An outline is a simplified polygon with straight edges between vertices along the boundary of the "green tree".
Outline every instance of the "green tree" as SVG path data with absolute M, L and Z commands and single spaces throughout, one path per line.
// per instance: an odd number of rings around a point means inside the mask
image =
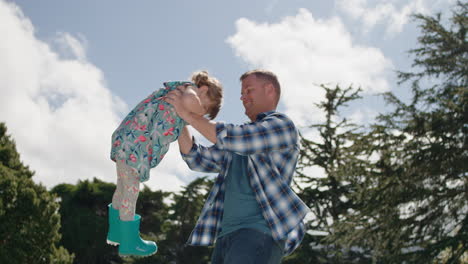
M 111 200 L 113 185 L 95 179 L 91 182 L 87 180 L 78 182 L 76 185 L 66 184 L 61 184 L 54 187 L 51 192 L 56 194 L 60 199 L 61 206 L 59 211 L 61 216 L 62 225 L 61 230 L 62 235 L 61 244 L 69 251 L 75 254 L 75 263 L 108 263 L 112 260 L 117 262 L 121 261 L 112 247 L 106 244 L 107 226 L 107 204 Z
M 58 245 L 61 236 L 59 232 L 60 224 L 60 216 L 57 212 L 59 207 L 54 197 L 44 187 L 33 182 L 32 177 L 34 173 L 20 161 L 20 156 L 16 149 L 15 143 L 7 133 L 7 129 L 4 123 L 0 123 L 0 224 L 0 263 L 72 263 L 74 257 L 68 251 Z
M 201 177 L 194 180 L 179 193 L 175 193 L 171 194 L 172 203 L 170 204 L 168 213 L 160 219 L 164 221 L 158 237 L 158 253 L 152 256 L 145 258 L 137 258 L 133 259 L 128 263 L 136 263 L 140 264 L 147 263 L 180 263 L 203 264 L 208 263 L 211 256 L 211 248 L 207 247 L 195 247 L 186 245 L 186 242 L 195 225 L 213 182 L 205 177 Z
M 108 227 L 108 217 L 107 206 L 111 201 L 113 193 L 115 189 L 115 184 L 104 182 L 94 178 L 92 182 L 87 180 L 78 182 L 77 185 L 61 184 L 53 188 L 52 192 L 56 193 L 61 199 L 61 204 L 60 213 L 62 217 L 62 226 L 61 231 L 63 235 L 61 242 L 63 246 L 76 255 L 75 263 L 124 263 L 124 261 L 118 254 L 117 248 L 106 244 L 106 239 Z M 140 229 L 142 238 L 158 241 L 162 234 L 161 227 L 168 213 L 168 207 L 164 203 L 164 198 L 168 196 L 168 193 L 157 191 L 153 192 L 145 185 L 143 189 L 139 194 L 139 198 L 137 203 L 136 212 L 142 216 L 142 221 Z M 133 264 L 133 259 L 129 258 L 128 261 Z
M 325 118 L 323 123 L 311 125 L 309 129 L 318 130 L 319 136 L 316 140 L 308 139 L 301 134 L 301 148 L 296 177 L 301 198 L 312 210 L 313 218 L 307 225 L 308 233 L 305 237 L 301 247 L 292 255 L 285 259 L 284 263 L 348 263 L 353 260 L 363 263 L 367 260 L 360 251 L 356 251 L 349 247 L 340 247 L 327 239 L 329 235 L 333 233 L 333 223 L 342 221 L 343 215 L 349 210 L 353 210 L 355 206 L 351 196 L 365 176 L 369 161 L 360 157 L 365 154 L 366 148 L 362 143 L 363 133 L 360 127 L 350 122 L 345 118 L 340 117 L 339 111 L 349 103 L 360 98 L 360 90 L 350 87 L 343 89 L 338 86 L 331 88 L 321 84 L 321 88 L 325 90 L 325 100 L 316 105 L 323 111 Z M 309 169 L 317 166 L 323 171 L 324 175 L 311 175 Z
M 412 96 L 410 102 L 405 103 L 392 93 L 385 94 L 385 99 L 394 109 L 387 114 L 381 114 L 368 137 L 377 160 L 370 168 L 371 172 L 364 183 L 363 188 L 356 192 L 353 199 L 359 201 L 360 209 L 346 215 L 346 220 L 336 224 L 335 240 L 343 245 L 355 245 L 372 250 L 374 262 L 385 263 L 461 263 L 466 260 L 468 253 L 468 179 L 467 175 L 468 159 L 467 141 L 468 127 L 468 47 L 466 31 L 468 25 L 467 4 L 458 2 L 447 28 L 441 21 L 441 15 L 432 16 L 416 15 L 415 19 L 420 22 L 422 33 L 419 39 L 419 47 L 410 51 L 414 58 L 414 72 L 399 72 L 400 84 L 407 83 L 411 85 Z
M 197 247 L 185 245 L 197 221 L 210 190 L 214 182 L 204 177 L 193 180 L 180 194 L 174 194 L 174 202 L 171 207 L 172 213 L 168 219 L 173 223 L 166 227 L 165 232 L 168 240 L 172 241 L 171 253 L 175 258 L 175 263 L 186 263 L 201 264 L 208 263 L 211 256 L 211 249 L 207 247 Z

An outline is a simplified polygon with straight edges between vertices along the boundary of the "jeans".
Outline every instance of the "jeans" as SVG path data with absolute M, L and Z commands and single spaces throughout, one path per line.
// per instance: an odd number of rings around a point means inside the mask
M 211 260 L 211 264 L 279 264 L 283 255 L 284 241 L 279 243 L 273 240 L 270 234 L 266 234 L 260 231 L 253 229 L 244 228 L 225 235 L 217 239 Z

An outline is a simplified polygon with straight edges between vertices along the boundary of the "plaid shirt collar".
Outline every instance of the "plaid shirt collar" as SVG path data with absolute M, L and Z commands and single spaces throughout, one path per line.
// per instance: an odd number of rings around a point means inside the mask
M 255 122 L 261 121 L 262 119 L 271 114 L 275 113 L 275 111 L 266 111 L 268 112 L 263 112 L 258 114 L 257 117 L 256 121 Z

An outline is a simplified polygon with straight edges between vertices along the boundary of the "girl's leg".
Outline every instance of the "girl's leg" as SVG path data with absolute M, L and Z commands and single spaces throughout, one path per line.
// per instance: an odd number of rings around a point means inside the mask
M 118 162 L 117 165 L 118 175 L 120 179 L 121 183 L 121 189 L 120 204 L 118 209 L 120 218 L 123 221 L 132 221 L 134 220 L 136 204 L 139 193 L 139 186 L 140 184 L 139 175 L 135 169 L 129 166 L 122 162 Z
M 137 170 L 120 161 L 117 165 L 119 174 L 118 174 L 121 179 L 122 187 L 121 205 L 119 207 L 119 228 L 120 234 L 119 255 L 126 256 L 132 255 L 141 256 L 149 256 L 157 252 L 157 246 L 155 242 L 143 240 L 140 236 L 140 226 L 141 216 L 135 214 L 135 209 L 139 191 L 140 177 Z
M 117 180 L 116 189 L 113 195 L 112 200 L 112 207 L 117 210 L 121 207 L 122 198 L 123 190 L 123 182 L 122 178 L 123 176 L 121 171 L 119 171 L 119 165 L 117 164 L 121 161 L 116 161 Z

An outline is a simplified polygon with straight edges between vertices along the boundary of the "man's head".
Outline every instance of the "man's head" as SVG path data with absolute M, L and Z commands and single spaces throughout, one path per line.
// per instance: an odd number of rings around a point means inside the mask
M 262 70 L 253 70 L 245 73 L 240 77 L 240 81 L 242 82 L 241 99 L 245 108 L 245 114 L 249 117 L 251 121 L 255 121 L 258 114 L 268 111 L 275 110 L 278 104 L 281 92 L 281 88 L 276 75 L 270 71 Z

